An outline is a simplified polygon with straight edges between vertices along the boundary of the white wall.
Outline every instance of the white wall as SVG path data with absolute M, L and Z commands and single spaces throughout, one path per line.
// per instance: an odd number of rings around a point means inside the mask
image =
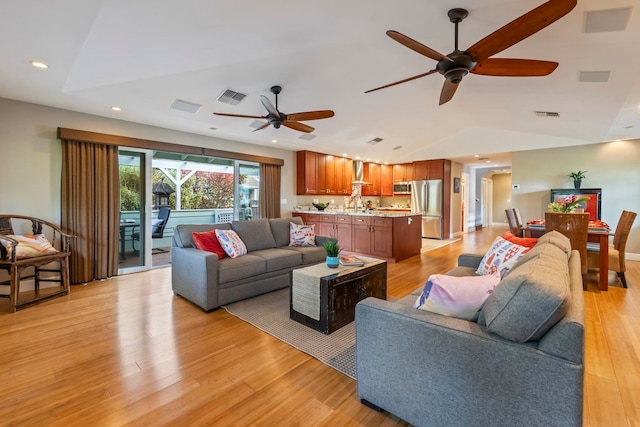
M 109 134 L 251 154 L 283 159 L 281 197 L 287 200 L 288 204 L 281 207 L 283 216 L 289 216 L 295 203 L 295 152 L 181 132 L 44 106 L 0 98 L 0 212 L 20 214 L 39 217 L 59 224 L 61 219 L 61 145 L 56 136 L 57 127 L 62 127 Z
M 493 207 L 492 211 L 493 213 L 492 224 L 501 225 L 507 225 L 507 220 L 505 210 L 511 208 L 511 174 L 505 173 L 501 174 L 493 174 L 491 178 L 493 182 L 493 201 L 492 199 Z
M 579 170 L 587 170 L 586 177 L 582 182 L 582 188 L 602 188 L 602 219 L 614 228 L 623 209 L 640 213 L 640 140 L 634 140 L 570 147 L 516 152 L 512 153 L 512 183 L 521 185 L 519 190 L 512 190 L 512 206 L 520 209 L 524 221 L 536 218 L 543 218 L 550 198 L 549 190 L 553 188 L 572 188 L 574 183 L 566 176 L 571 172 Z M 636 218 L 626 248 L 628 259 L 640 259 L 640 218 Z

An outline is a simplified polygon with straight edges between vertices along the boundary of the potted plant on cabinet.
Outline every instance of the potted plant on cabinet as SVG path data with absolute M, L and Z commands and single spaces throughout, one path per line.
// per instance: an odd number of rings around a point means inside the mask
M 579 189 L 581 185 L 581 180 L 585 178 L 585 173 L 588 171 L 582 171 L 580 170 L 576 172 L 572 172 L 568 175 L 574 182 L 574 187 L 575 189 Z
M 337 239 L 331 239 L 324 242 L 323 246 L 327 254 L 326 263 L 329 268 L 337 268 L 339 264 L 339 258 L 340 248 Z

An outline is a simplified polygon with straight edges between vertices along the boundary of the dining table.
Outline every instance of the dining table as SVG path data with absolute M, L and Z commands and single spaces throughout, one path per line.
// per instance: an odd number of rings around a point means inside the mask
M 125 253 L 126 247 L 125 245 L 126 241 L 126 229 L 132 229 L 132 232 L 134 227 L 138 227 L 140 225 L 137 221 L 129 219 L 125 220 L 120 220 L 120 259 L 125 261 L 126 257 L 126 251 Z
M 613 235 L 610 228 L 602 226 L 598 226 L 590 223 L 588 229 L 588 242 L 597 243 L 599 244 L 599 279 L 598 288 L 602 291 L 608 291 L 608 260 L 609 236 Z M 527 223 L 523 230 L 525 237 L 539 237 L 545 233 L 545 227 L 544 220 L 535 220 Z

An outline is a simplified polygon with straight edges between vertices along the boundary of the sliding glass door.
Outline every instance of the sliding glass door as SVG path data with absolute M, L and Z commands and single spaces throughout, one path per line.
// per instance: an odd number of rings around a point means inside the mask
M 151 177 L 151 162 L 152 152 L 147 150 L 127 149 L 120 149 L 119 154 L 120 192 L 120 222 L 119 245 L 119 275 L 151 269 L 151 249 L 148 243 L 151 238 L 151 193 L 150 189 Z

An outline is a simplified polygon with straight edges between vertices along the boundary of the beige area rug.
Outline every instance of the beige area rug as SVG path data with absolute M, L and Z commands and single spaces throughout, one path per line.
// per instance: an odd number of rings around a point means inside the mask
M 304 352 L 355 380 L 355 322 L 352 322 L 328 335 L 322 333 L 289 319 L 289 289 L 287 288 L 224 306 L 222 307 L 228 312 L 246 322 Z
M 422 241 L 422 245 L 421 254 L 435 249 L 440 248 L 461 240 L 460 238 L 445 239 L 443 240 L 423 238 Z

